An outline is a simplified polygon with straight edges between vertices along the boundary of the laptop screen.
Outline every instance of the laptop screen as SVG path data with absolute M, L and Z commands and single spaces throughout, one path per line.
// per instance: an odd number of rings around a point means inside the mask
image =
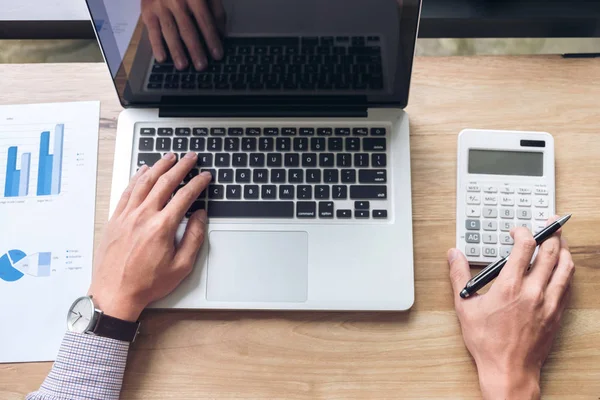
M 237 101 L 271 97 L 313 99 L 317 97 L 372 105 L 404 107 L 407 102 L 421 0 L 87 0 L 95 29 L 122 104 L 126 106 L 157 106 L 163 104 L 201 104 L 218 98 L 222 100 L 235 96 Z

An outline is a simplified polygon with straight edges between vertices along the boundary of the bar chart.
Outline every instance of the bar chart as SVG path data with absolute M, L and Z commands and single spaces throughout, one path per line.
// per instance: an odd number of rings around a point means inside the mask
M 8 147 L 4 191 L 4 197 L 8 198 L 15 197 L 25 197 L 30 195 L 43 196 L 57 195 L 61 193 L 63 165 L 64 139 L 65 124 L 56 124 L 54 130 L 54 137 L 51 143 L 51 131 L 42 131 L 39 135 L 39 149 L 36 155 L 31 151 L 19 153 L 20 148 L 19 144 Z M 30 190 L 31 185 L 33 155 L 37 163 L 37 183 L 35 191 Z

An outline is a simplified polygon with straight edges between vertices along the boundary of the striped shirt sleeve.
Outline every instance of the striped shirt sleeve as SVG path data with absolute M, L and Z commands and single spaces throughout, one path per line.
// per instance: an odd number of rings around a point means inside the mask
M 74 399 L 91 400 L 118 400 L 120 394 L 127 358 L 129 343 L 107 338 L 86 334 L 67 332 L 64 337 L 56 360 L 49 374 L 38 391 L 28 395 L 25 400 L 70 400 Z

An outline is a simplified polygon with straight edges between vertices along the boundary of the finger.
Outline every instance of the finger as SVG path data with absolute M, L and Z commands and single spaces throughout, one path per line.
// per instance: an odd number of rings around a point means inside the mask
M 187 48 L 190 57 L 196 69 L 201 70 L 207 66 L 207 59 L 201 44 L 199 37 L 199 33 L 194 23 L 188 14 L 188 10 L 177 1 L 173 10 L 173 14 L 177 24 L 180 36 Z
M 530 272 L 527 277 L 527 281 L 539 288 L 545 289 L 552 274 L 552 273 L 558 262 L 559 254 L 561 249 L 560 232 L 557 232 L 540 245 L 537 255 Z M 548 221 L 548 225 L 554 222 L 559 217 L 555 217 Z
M 204 172 L 193 178 L 190 182 L 180 189 L 165 208 L 165 212 L 169 214 L 169 220 L 177 224 L 183 219 L 187 211 L 198 198 L 203 191 L 207 188 L 212 178 L 210 172 Z
M 199 210 L 192 215 L 189 220 L 182 239 L 178 247 L 174 260 L 176 267 L 186 270 L 189 273 L 196 261 L 196 259 L 204 241 L 207 221 L 207 215 L 205 210 Z
M 471 278 L 471 274 L 468 262 L 466 258 L 460 250 L 456 249 L 450 249 L 448 252 L 449 273 L 456 303 L 461 300 L 460 293 L 464 288 L 466 284 Z
M 168 153 L 152 167 L 139 178 L 138 179 L 132 193 L 126 208 L 129 209 L 136 208 L 143 203 L 153 188 L 159 178 L 172 167 L 176 160 L 174 153 Z
M 159 16 L 160 23 L 163 35 L 168 47 L 176 67 L 179 70 L 183 70 L 188 66 L 188 62 L 174 17 L 168 10 Z
M 162 36 L 160 24 L 158 18 L 154 15 L 145 18 L 145 23 L 148 31 L 148 35 L 151 46 L 155 59 L 160 63 L 165 62 L 167 58 L 166 52 Z
M 153 209 L 162 210 L 169 200 L 171 196 L 179 186 L 189 172 L 196 166 L 197 158 L 197 154 L 194 152 L 189 152 L 176 164 L 168 171 L 159 177 L 152 190 L 147 197 L 145 204 Z
M 113 216 L 117 216 L 121 214 L 126 207 L 128 203 L 134 188 L 138 180 L 149 168 L 147 165 L 141 167 L 131 179 L 127 187 L 123 193 L 115 210 Z
M 556 313 L 556 317 L 557 321 L 561 320 L 565 310 L 569 303 L 571 298 L 572 290 L 572 285 L 571 287 L 570 283 L 565 292 L 561 298 L 557 307 Z
M 520 287 L 525 274 L 530 264 L 536 248 L 536 243 L 531 232 L 526 228 L 521 227 L 511 230 L 511 235 L 514 239 L 515 243 L 512 250 L 507 263 L 500 273 L 497 281 L 502 284 L 502 282 L 507 282 L 513 285 Z
M 189 5 L 199 27 L 204 37 L 207 46 L 213 58 L 220 61 L 223 57 L 223 50 L 220 38 L 218 34 L 216 26 L 214 22 L 212 14 L 205 0 L 195 1 L 189 2 Z
M 226 22 L 227 16 L 223 4 L 222 0 L 210 0 L 210 9 L 211 11 L 220 34 L 223 36 L 226 34 Z
M 548 302 L 553 306 L 557 306 L 570 285 L 575 271 L 575 266 L 570 251 L 564 247 L 560 250 L 558 263 L 551 277 L 546 290 L 546 297 Z

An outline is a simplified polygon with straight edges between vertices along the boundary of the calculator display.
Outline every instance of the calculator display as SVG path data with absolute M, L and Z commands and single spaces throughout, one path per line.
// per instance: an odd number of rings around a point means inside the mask
M 543 176 L 543 161 L 544 157 L 542 152 L 499 151 L 493 150 L 483 150 L 469 149 L 468 172 L 472 174 L 504 175 L 515 176 L 532 176 L 539 177 Z

